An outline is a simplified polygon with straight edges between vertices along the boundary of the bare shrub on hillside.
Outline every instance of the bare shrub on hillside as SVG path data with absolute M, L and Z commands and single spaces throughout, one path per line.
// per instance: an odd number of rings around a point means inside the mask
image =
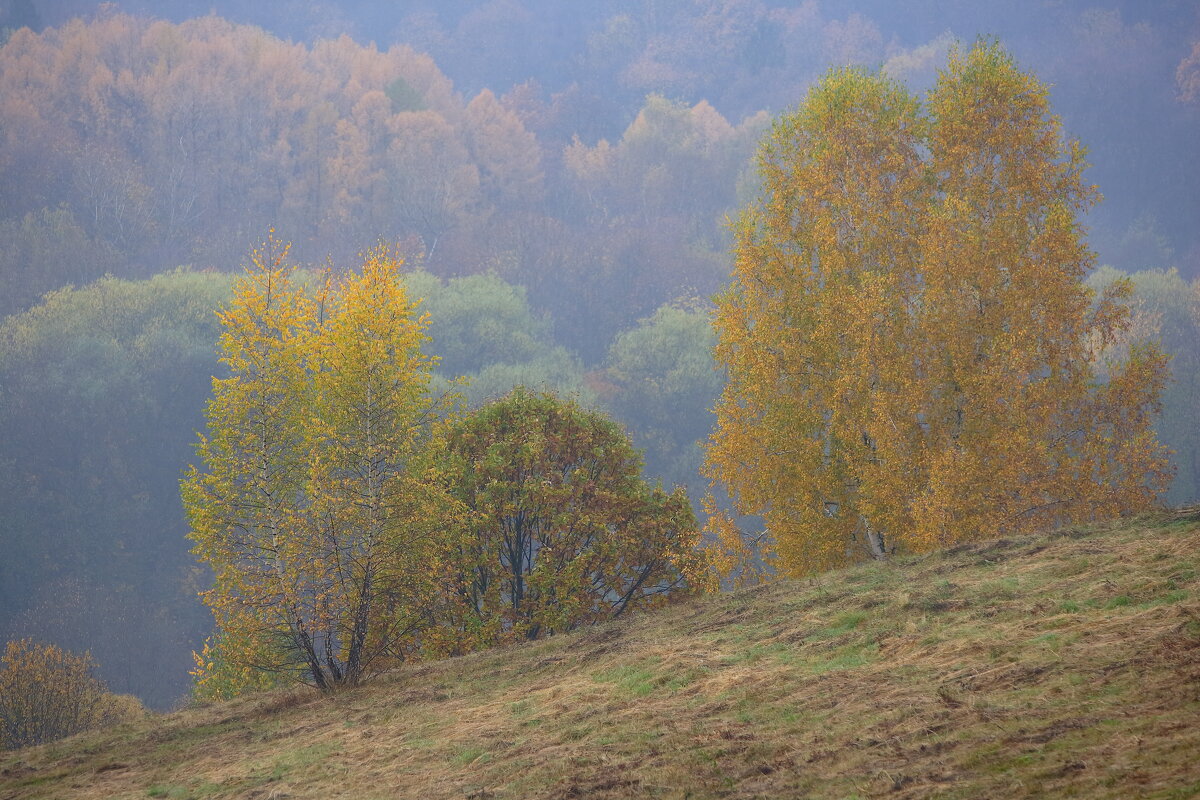
M 87 730 L 118 724 L 141 716 L 145 711 L 140 702 L 130 695 L 115 695 L 108 692 L 103 682 L 94 677 L 95 663 L 89 654 L 77 655 L 53 645 L 40 644 L 30 639 L 9 641 L 0 662 L 0 749 L 15 749 L 49 742 Z

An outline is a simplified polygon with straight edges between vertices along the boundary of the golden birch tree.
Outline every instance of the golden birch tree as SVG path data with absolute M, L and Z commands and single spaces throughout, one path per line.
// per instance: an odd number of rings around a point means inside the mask
M 313 679 L 319 686 L 325 675 L 317 651 L 317 595 L 310 584 L 312 559 L 305 492 L 308 474 L 305 456 L 312 401 L 307 371 L 315 333 L 316 307 L 294 282 L 285 247 L 272 239 L 264 249 L 253 252 L 248 272 L 235 284 L 233 302 L 218 315 L 223 328 L 219 343 L 222 363 L 228 368 L 228 378 L 214 378 L 212 395 L 207 405 L 208 435 L 201 438 L 196 452 L 205 469 L 191 467 L 181 487 L 196 557 L 214 570 L 214 586 L 201 596 L 214 613 L 225 663 L 243 672 L 299 667 L 314 671 Z
M 726 483 L 739 511 L 764 515 L 782 565 L 819 569 L 841 564 L 864 549 L 883 552 L 882 531 L 894 526 L 895 509 L 880 502 L 874 481 L 892 480 L 882 461 L 910 463 L 912 432 L 896 437 L 891 423 L 914 425 L 910 414 L 901 422 L 907 366 L 903 345 L 912 323 L 907 311 L 918 289 L 917 210 L 930 194 L 920 151 L 922 136 L 918 103 L 896 84 L 857 70 L 838 70 L 813 90 L 801 110 L 777 121 L 758 155 L 765 201 L 747 210 L 738 223 L 734 285 L 718 302 L 716 355 L 728 368 L 729 381 L 717 408 L 718 427 L 707 456 L 709 475 Z M 731 521 L 718 515 L 711 522 L 731 549 L 738 534 Z
M 414 654 L 432 611 L 434 534 L 454 519 L 454 512 L 428 448 L 430 427 L 439 404 L 430 397 L 430 377 L 434 360 L 420 352 L 428 320 L 407 297 L 400 275 L 401 261 L 382 247 L 367 255 L 360 275 L 350 275 L 333 288 L 314 354 L 315 418 L 310 426 L 310 494 L 313 532 L 322 578 L 322 622 L 328 677 L 335 682 L 357 683 L 374 670 Z
M 1165 452 L 1150 428 L 1166 378 L 1166 358 L 1154 343 L 1134 347 L 1123 362 L 1106 364 L 1107 381 L 1097 381 L 1097 356 L 1129 323 L 1129 282 L 1116 282 L 1096 300 L 1082 281 L 1095 259 L 1083 238 L 1078 217 L 1097 200 L 1095 188 L 1084 183 L 1085 152 L 1078 142 L 1064 140 L 1059 121 L 1050 112 L 1046 88 L 996 45 L 980 45 L 965 54 L 953 53 L 928 100 L 930 167 L 939 189 L 921 241 L 923 288 L 916 340 L 925 347 L 920 382 L 929 478 L 913 501 L 913 544 L 935 547 L 967 537 L 1025 531 L 1065 522 L 1112 517 L 1147 508 L 1167 483 Z
M 1108 382 L 1097 381 L 1094 357 L 1127 321 L 1120 285 L 1095 302 L 1080 281 L 1092 262 L 1076 217 L 1093 201 L 1094 191 L 1082 183 L 1083 148 L 1064 141 L 1042 86 L 994 44 L 979 44 L 966 54 L 954 53 L 925 106 L 899 85 L 861 70 L 836 70 L 813 89 L 800 109 L 778 120 L 759 151 L 762 198 L 743 213 L 738 224 L 733 286 L 717 302 L 718 358 L 730 372 L 707 457 L 708 476 L 728 489 L 735 512 L 764 517 L 766 552 L 785 573 L 800 574 L 904 549 L 921 550 L 962 540 L 1136 511 L 1149 505 L 1165 482 L 1166 460 L 1150 426 L 1167 369 L 1161 352 L 1148 345 L 1108 371 Z M 746 557 L 745 541 L 728 515 L 717 512 L 710 500 L 710 526 L 732 554 Z
M 383 249 L 370 253 L 360 274 L 326 286 L 315 298 L 295 281 L 283 248 L 272 242 L 267 250 L 253 253 L 251 270 L 236 285 L 232 305 L 219 316 L 225 329 L 219 345 L 230 377 L 215 380 L 207 411 L 209 433 L 196 448 L 205 469 L 192 467 L 181 488 L 197 556 L 214 570 L 214 587 L 203 596 L 217 618 L 216 658 L 198 658 L 197 683 L 223 695 L 258 685 L 263 671 L 288 673 L 325 690 L 358 683 L 373 671 L 407 656 L 420 625 L 430 552 L 427 519 L 439 517 L 437 483 L 418 456 L 432 406 L 428 391 L 431 360 L 420 353 L 425 323 L 400 284 L 400 262 Z

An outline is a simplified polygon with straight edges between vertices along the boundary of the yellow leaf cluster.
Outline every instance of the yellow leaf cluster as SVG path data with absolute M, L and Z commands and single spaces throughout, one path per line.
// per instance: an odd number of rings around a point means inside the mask
M 215 698 L 258 686 L 263 672 L 290 675 L 327 689 L 357 682 L 417 649 L 431 593 L 432 527 L 454 515 L 424 446 L 441 403 L 429 394 L 432 359 L 421 353 L 426 321 L 406 295 L 400 276 L 402 262 L 383 246 L 366 255 L 360 271 L 311 289 L 297 283 L 284 247 L 271 239 L 236 286 L 232 305 L 220 314 L 222 359 L 230 374 L 215 381 L 207 410 L 208 434 L 196 447 L 204 469 L 192 467 L 181 488 L 197 556 L 214 570 L 214 587 L 202 595 L 217 619 L 220 658 L 209 646 L 197 658 L 197 693 Z

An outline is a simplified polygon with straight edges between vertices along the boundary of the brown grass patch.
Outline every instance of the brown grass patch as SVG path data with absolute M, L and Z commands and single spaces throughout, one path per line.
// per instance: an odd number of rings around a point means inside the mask
M 1200 523 L 1164 517 L 956 547 L 939 553 L 695 601 L 570 636 L 402 669 L 365 688 L 326 698 L 307 691 L 273 693 L 155 718 L 124 728 L 0 757 L 0 798 L 178 798 L 440 798 L 829 797 L 960 798 L 993 797 L 1183 798 L 1200 795 L 1200 583 Z

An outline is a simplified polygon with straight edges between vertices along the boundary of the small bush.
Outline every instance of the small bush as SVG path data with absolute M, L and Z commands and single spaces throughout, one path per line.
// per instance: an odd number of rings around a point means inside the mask
M 144 718 L 148 712 L 139 699 L 135 695 L 106 693 L 99 704 L 99 713 L 95 727 L 100 728 L 111 727 Z
M 89 654 L 76 655 L 53 645 L 46 645 L 28 639 L 8 642 L 0 661 L 0 749 L 13 749 L 45 743 L 83 731 L 117 724 L 140 717 L 145 711 L 140 702 L 132 696 L 110 694 L 103 683 L 93 675 L 96 665 Z

